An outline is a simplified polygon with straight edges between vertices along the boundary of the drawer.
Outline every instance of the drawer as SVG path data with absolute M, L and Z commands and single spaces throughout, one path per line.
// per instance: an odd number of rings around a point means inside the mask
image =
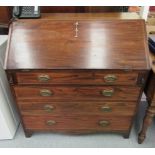
M 79 71 L 75 70 L 77 71 L 60 71 L 42 72 L 17 72 L 16 75 L 17 83 L 20 84 L 71 84 L 90 85 L 104 85 L 108 84 L 113 85 L 136 85 L 137 81 L 138 73 L 134 72 L 126 73 L 128 72 L 120 73 L 109 72 L 97 71 Z
M 68 116 L 27 116 L 23 116 L 23 119 L 24 125 L 26 129 L 35 130 L 54 130 L 59 131 L 59 130 L 63 131 L 68 130 L 86 130 L 105 131 L 124 131 L 129 129 L 131 124 L 132 118 L 133 117 L 104 117 L 97 115 L 93 115 L 89 116 L 85 115 L 72 115 Z
M 102 101 L 106 100 L 110 101 L 114 100 L 115 101 L 137 101 L 139 95 L 140 87 L 129 87 L 131 86 L 125 87 L 117 86 L 113 87 L 107 86 L 99 86 L 101 87 L 93 86 L 89 86 L 91 87 L 85 86 L 78 87 L 72 86 L 57 86 L 47 87 L 39 86 L 41 87 L 33 86 L 14 86 L 14 88 L 17 100 L 26 101 L 42 101 L 40 100 L 47 101 L 76 101 L 74 100 L 79 101 L 97 101 L 101 100 Z
M 89 101 L 91 102 L 54 102 L 50 103 L 46 102 L 18 102 L 19 107 L 22 114 L 25 115 L 50 115 L 54 116 L 58 115 L 62 116 L 63 114 L 64 116 L 72 114 L 85 114 L 92 115 L 92 114 L 108 116 L 133 116 L 135 112 L 136 107 L 136 103 L 134 102 L 93 102 Z

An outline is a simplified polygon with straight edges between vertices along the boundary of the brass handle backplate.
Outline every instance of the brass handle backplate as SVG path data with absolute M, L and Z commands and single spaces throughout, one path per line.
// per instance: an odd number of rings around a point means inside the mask
M 47 89 L 41 89 L 40 91 L 40 95 L 43 96 L 52 96 L 53 94 L 53 92 Z
M 43 74 L 44 75 L 39 75 L 38 78 L 39 81 L 42 82 L 47 82 L 51 79 L 49 75 Z
M 115 82 L 117 80 L 117 76 L 112 74 L 109 74 L 105 76 L 104 77 L 105 82 L 110 83 Z
M 50 120 L 46 121 L 46 124 L 49 126 L 55 125 L 56 123 L 57 122 L 53 120 Z
M 99 121 L 99 125 L 103 127 L 106 127 L 110 125 L 110 122 L 109 121 L 101 120 L 103 121 Z
M 108 106 L 102 106 L 101 109 L 102 112 L 111 112 L 112 110 L 112 108 Z
M 54 110 L 54 106 L 50 105 L 44 105 L 44 110 L 47 112 L 52 112 Z
M 114 92 L 114 90 L 112 89 L 105 89 L 107 90 L 102 90 L 101 93 L 103 96 L 109 97 L 113 96 Z

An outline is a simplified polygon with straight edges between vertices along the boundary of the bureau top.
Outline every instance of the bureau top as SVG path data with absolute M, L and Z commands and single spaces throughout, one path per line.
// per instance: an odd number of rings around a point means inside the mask
M 123 15 L 116 18 L 112 18 L 112 16 L 100 14 L 79 14 L 69 14 L 67 17 L 67 14 L 52 14 L 51 17 L 45 15 L 40 19 L 33 19 L 18 20 L 13 22 L 10 27 L 9 37 L 7 50 L 5 62 L 5 69 L 11 70 L 12 69 L 81 69 L 123 69 L 144 70 L 149 69 L 148 56 L 148 50 L 146 42 L 146 37 L 145 24 L 143 20 L 139 19 L 123 19 Z

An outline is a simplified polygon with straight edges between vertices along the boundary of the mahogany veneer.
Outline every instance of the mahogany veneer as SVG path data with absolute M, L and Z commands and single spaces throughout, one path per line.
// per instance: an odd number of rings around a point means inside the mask
M 132 124 L 148 73 L 149 67 L 149 63 L 147 54 L 148 50 L 146 42 L 145 26 L 145 22 L 132 14 L 101 14 L 88 14 L 81 14 L 43 14 L 41 19 L 31 20 L 31 19 L 15 21 L 11 24 L 5 64 L 6 73 L 20 113 L 24 130 L 27 137 L 31 136 L 33 132 L 40 131 L 44 131 L 63 132 L 80 134 L 85 133 L 112 132 L 122 133 L 128 139 Z

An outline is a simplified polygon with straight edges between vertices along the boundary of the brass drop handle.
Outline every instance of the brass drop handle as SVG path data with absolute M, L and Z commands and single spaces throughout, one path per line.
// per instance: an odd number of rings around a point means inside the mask
M 40 91 L 40 95 L 43 96 L 52 96 L 53 94 L 53 92 L 47 89 L 41 89 Z
M 101 109 L 102 112 L 111 112 L 112 110 L 112 108 L 108 106 L 102 106 Z
M 54 110 L 54 106 L 50 105 L 44 105 L 44 110 L 47 112 L 52 112 Z
M 38 76 L 38 80 L 41 82 L 47 82 L 51 79 L 49 75 L 43 74 Z
M 46 124 L 49 126 L 55 125 L 56 123 L 57 122 L 53 120 L 50 120 L 46 121 Z
M 112 74 L 109 74 L 105 76 L 104 77 L 105 82 L 110 83 L 112 83 L 116 81 L 117 80 L 117 76 Z
M 101 93 L 103 96 L 109 97 L 113 96 L 114 92 L 114 90 L 112 89 L 105 89 L 107 90 L 102 90 Z
M 105 120 L 101 120 L 103 121 L 99 121 L 99 125 L 102 127 L 106 127 L 110 125 L 110 122 Z

